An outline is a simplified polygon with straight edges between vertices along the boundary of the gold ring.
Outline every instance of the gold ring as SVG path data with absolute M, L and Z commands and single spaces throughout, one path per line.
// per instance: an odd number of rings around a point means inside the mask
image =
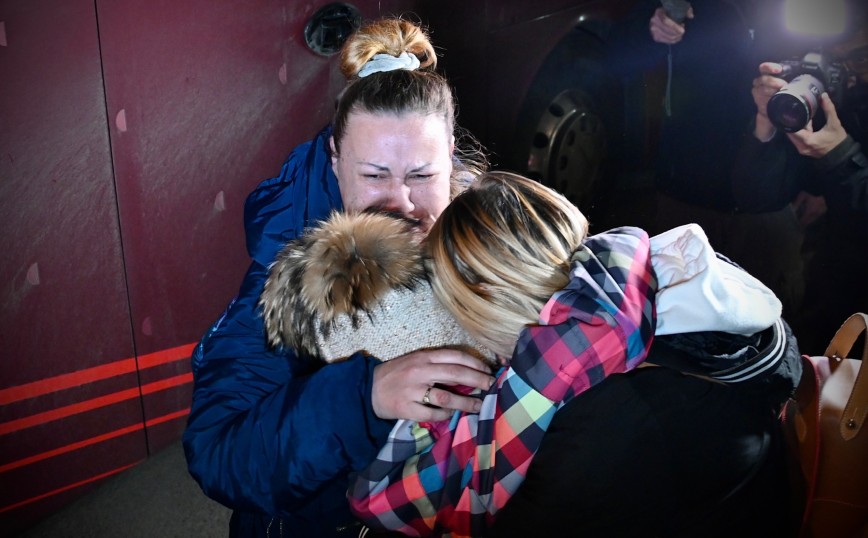
M 432 388 L 430 385 L 425 392 L 422 399 L 422 403 L 425 405 L 431 405 L 430 397 L 430 393 Z

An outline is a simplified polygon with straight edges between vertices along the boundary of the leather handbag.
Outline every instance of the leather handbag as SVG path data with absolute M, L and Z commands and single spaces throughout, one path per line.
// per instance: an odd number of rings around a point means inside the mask
M 868 342 L 864 346 L 861 360 L 847 358 L 857 338 L 868 330 L 868 314 L 858 313 L 850 317 L 838 330 L 822 357 L 803 356 L 803 375 L 794 397 L 788 402 L 784 410 L 783 419 L 790 450 L 796 511 L 801 517 L 794 534 L 802 538 L 839 538 L 868 536 L 868 429 L 864 425 L 868 408 L 868 373 L 861 366 L 868 357 Z

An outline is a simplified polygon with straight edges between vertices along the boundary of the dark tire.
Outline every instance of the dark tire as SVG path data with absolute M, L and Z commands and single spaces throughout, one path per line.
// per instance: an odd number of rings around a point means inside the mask
M 520 111 L 513 144 L 504 161 L 506 165 L 563 193 L 581 209 L 589 208 L 600 191 L 609 167 L 608 159 L 612 138 L 621 131 L 620 94 L 619 87 L 606 72 L 603 42 L 593 35 L 577 29 L 572 32 L 550 55 L 543 64 L 533 82 Z

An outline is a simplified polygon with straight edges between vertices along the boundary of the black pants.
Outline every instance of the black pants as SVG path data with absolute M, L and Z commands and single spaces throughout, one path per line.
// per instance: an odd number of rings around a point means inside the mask
M 712 382 L 660 367 L 650 367 L 611 377 L 567 404 L 556 415 L 528 472 L 526 481 L 498 517 L 491 536 L 664 537 L 764 537 L 787 536 L 788 502 L 787 477 L 779 426 L 767 395 Z

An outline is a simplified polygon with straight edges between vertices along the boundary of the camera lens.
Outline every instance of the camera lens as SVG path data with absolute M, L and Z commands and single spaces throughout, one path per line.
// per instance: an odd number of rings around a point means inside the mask
M 819 95 L 824 91 L 823 83 L 812 75 L 804 74 L 796 77 L 787 85 L 770 98 L 767 107 L 768 118 L 778 128 L 786 132 L 793 132 L 803 129 L 811 120 L 817 109 Z
M 808 105 L 801 96 L 781 92 L 775 94 L 768 103 L 768 116 L 772 123 L 778 128 L 788 132 L 794 132 L 800 130 L 806 126 L 811 117 L 811 111 Z

